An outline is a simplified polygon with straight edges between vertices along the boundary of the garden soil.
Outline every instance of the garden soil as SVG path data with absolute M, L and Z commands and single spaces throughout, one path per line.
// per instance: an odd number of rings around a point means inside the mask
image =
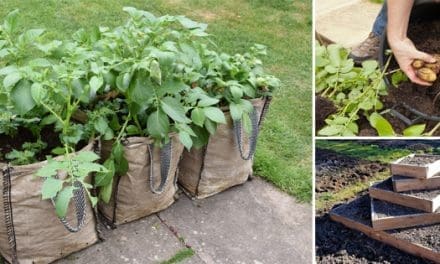
M 427 264 L 432 262 L 411 255 L 373 239 L 358 231 L 350 229 L 337 222 L 332 221 L 327 213 L 317 214 L 315 219 L 316 223 L 316 259 L 317 263 L 354 263 L 358 264 L 377 263 L 399 263 L 422 264 Z M 395 236 L 436 249 L 439 249 L 439 243 L 436 238 L 440 229 L 438 225 L 433 225 L 421 228 L 402 229 L 397 231 L 393 231 Z M 347 207 L 347 210 L 354 209 L 346 213 L 366 224 L 370 225 L 370 199 L 368 195 L 362 194 L 363 196 L 357 202 L 356 206 Z
M 378 173 L 386 171 L 388 167 L 388 165 L 375 161 L 370 161 L 352 158 L 335 152 L 331 150 L 317 148 L 316 151 L 316 185 L 315 190 L 317 194 L 330 191 L 335 192 L 340 190 L 349 185 L 359 181 L 367 182 Z
M 431 87 L 427 87 L 414 84 L 408 81 L 401 84 L 396 88 L 391 86 L 388 91 L 388 95 L 381 97 L 385 109 L 389 109 L 393 107 L 398 103 L 407 105 L 419 111 L 431 116 L 440 116 L 440 95 L 434 103 L 434 99 L 440 92 L 440 77 Z M 440 53 L 440 40 L 438 37 L 440 34 L 440 20 L 416 20 L 411 22 L 408 31 L 408 35 L 418 49 L 431 54 Z M 359 136 L 377 136 L 376 131 L 370 125 L 367 119 L 362 118 L 358 121 L 359 129 Z M 404 129 L 409 126 L 398 118 L 386 113 L 385 118 L 391 123 L 396 133 L 402 134 Z M 316 105 L 316 114 L 317 121 L 316 132 L 323 127 L 318 126 L 318 121 L 322 123 L 322 116 L 328 116 L 328 108 L 317 102 Z M 394 109 L 412 120 L 417 117 L 405 108 L 400 105 Z M 438 122 L 434 121 L 428 121 L 425 132 L 429 131 L 434 128 Z M 392 60 L 390 70 L 398 69 L 397 63 Z M 440 128 L 434 134 L 434 136 L 440 136 Z
M 316 234 L 316 261 L 323 264 L 344 263 L 366 264 L 369 263 L 397 263 L 426 264 L 431 262 L 406 253 L 393 247 L 373 239 L 358 231 L 350 229 L 330 219 L 328 212 L 331 208 L 317 209 L 315 220 Z M 378 171 L 386 170 L 389 165 L 378 162 L 373 162 L 357 159 L 329 150 L 317 148 L 316 153 L 316 188 L 322 188 L 319 193 L 317 189 L 317 197 L 319 197 L 320 192 L 331 191 L 335 189 L 334 185 L 326 186 L 324 182 L 349 182 L 353 183 L 359 181 L 360 177 L 351 179 L 351 175 L 357 170 L 363 169 L 364 176 L 367 180 L 372 177 Z M 434 248 L 438 248 L 438 241 L 434 241 L 438 236 L 440 229 L 440 225 L 433 225 L 424 230 L 410 229 L 404 229 L 404 232 L 394 233 L 400 238 L 404 238 L 415 232 L 418 234 L 411 238 L 413 242 L 422 244 Z M 371 225 L 371 216 L 370 199 L 367 195 L 368 191 L 364 190 L 355 197 L 343 202 L 350 202 L 358 197 L 362 197 L 359 203 L 352 212 L 349 212 L 353 217 L 360 218 L 362 223 Z M 402 147 L 398 141 L 382 141 L 383 147 Z M 337 208 L 343 204 L 336 204 L 333 208 Z M 419 232 L 425 232 L 421 236 Z
M 0 135 L 0 153 L 4 154 L 0 156 L 0 162 L 7 162 L 4 157 L 5 154 L 8 153 L 14 149 L 21 150 L 24 143 L 28 142 L 32 143 L 37 141 L 37 137 L 32 134 L 30 130 L 23 128 L 19 128 L 15 136 Z M 38 161 L 42 161 L 46 160 L 46 156 L 51 155 L 51 150 L 62 145 L 59 138 L 59 134 L 55 132 L 53 126 L 49 126 L 42 129 L 41 134 L 41 140 L 47 144 L 46 148 L 36 156 Z M 79 149 L 85 146 L 85 144 L 80 144 Z
M 337 109 L 331 101 L 325 98 L 318 95 L 316 96 L 315 97 L 315 106 L 316 110 L 315 117 L 315 123 L 316 131 L 318 131 L 324 127 L 326 125 L 325 120 L 327 117 L 336 112 Z

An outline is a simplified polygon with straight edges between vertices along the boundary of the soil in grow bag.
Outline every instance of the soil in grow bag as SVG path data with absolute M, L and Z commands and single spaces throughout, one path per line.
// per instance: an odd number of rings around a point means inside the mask
M 22 150 L 23 144 L 27 142 L 32 143 L 37 142 L 37 137 L 33 135 L 31 131 L 25 128 L 20 127 L 14 136 L 4 135 L 0 134 L 0 153 L 3 153 L 0 156 L 0 161 L 5 163 L 10 162 L 5 156 L 5 154 L 9 153 L 13 150 Z M 35 159 L 38 161 L 44 161 L 48 155 L 57 156 L 50 152 L 55 148 L 62 146 L 61 141 L 60 143 L 59 133 L 55 132 L 52 126 L 47 127 L 43 128 L 40 134 L 41 136 L 41 140 L 48 145 L 44 149 L 35 155 Z M 87 144 L 82 143 L 78 145 L 77 149 L 80 149 Z

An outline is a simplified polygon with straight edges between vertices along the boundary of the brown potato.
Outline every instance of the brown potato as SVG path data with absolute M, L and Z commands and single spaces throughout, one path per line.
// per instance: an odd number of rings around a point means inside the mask
M 422 68 L 424 65 L 425 64 L 424 61 L 417 59 L 413 61 L 412 66 L 413 68 L 418 69 Z
M 417 76 L 421 79 L 425 81 L 433 83 L 435 80 L 436 82 L 437 76 L 436 74 L 432 69 L 428 68 L 424 68 L 426 67 L 422 68 L 421 68 L 416 71 Z
M 427 63 L 423 66 L 430 69 L 436 73 L 437 75 L 440 71 L 440 62 L 435 62 L 437 63 Z

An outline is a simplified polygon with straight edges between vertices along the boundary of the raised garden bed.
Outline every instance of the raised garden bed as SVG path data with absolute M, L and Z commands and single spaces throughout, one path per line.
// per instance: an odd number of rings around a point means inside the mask
M 434 155 L 423 155 L 411 154 L 400 159 L 392 163 L 391 164 L 391 173 L 394 175 L 400 175 L 405 176 L 425 179 L 430 178 L 440 172 L 440 156 Z
M 435 212 L 440 206 L 440 190 L 432 190 L 412 191 L 404 192 L 400 193 L 394 192 L 391 178 L 387 179 L 387 180 L 373 184 L 369 189 L 369 193 L 371 197 L 392 203 L 420 210 L 431 213 Z
M 412 227 L 430 224 L 440 223 L 440 210 L 438 210 L 434 213 L 427 213 L 423 211 L 398 205 L 379 200 L 372 198 L 371 201 L 371 217 L 372 225 L 374 230 L 390 230 L 394 229 Z
M 440 176 L 435 176 L 431 178 L 425 179 L 420 179 L 409 177 L 397 175 L 394 175 L 392 178 L 393 188 L 395 192 L 415 191 L 420 190 L 429 190 L 440 189 Z
M 387 231 L 375 231 L 371 224 L 371 215 L 369 211 L 364 209 L 369 207 L 370 200 L 367 194 L 360 197 L 349 203 L 334 208 L 330 213 L 330 218 L 335 221 L 341 223 L 347 227 L 361 232 L 372 238 L 411 254 L 420 257 L 433 261 L 437 263 L 440 258 L 440 241 L 437 236 L 440 236 L 440 225 L 429 225 L 418 227 Z

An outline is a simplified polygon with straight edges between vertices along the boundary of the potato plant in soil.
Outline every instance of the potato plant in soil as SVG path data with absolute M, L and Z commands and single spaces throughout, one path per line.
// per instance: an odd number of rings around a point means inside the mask
M 168 16 L 157 17 L 148 12 L 128 7 L 123 9 L 130 15 L 128 21 L 123 25 L 115 28 L 97 27 L 91 31 L 79 30 L 67 41 L 54 40 L 48 43 L 41 41 L 44 30 L 30 30 L 20 35 L 18 27 L 19 19 L 17 10 L 10 13 L 0 29 L 0 74 L 2 81 L 0 88 L 0 99 L 3 104 L 1 124 L 5 125 L 0 132 L 7 135 L 8 126 L 29 127 L 37 136 L 43 127 L 50 126 L 59 137 L 59 144 L 48 151 L 55 155 L 63 155 L 62 159 L 48 158 L 48 164 L 36 174 L 45 178 L 42 194 L 44 199 L 55 199 L 58 217 L 64 216 L 73 193 L 75 183 L 79 181 L 87 191 L 92 204 L 96 204 L 98 198 L 91 195 L 89 189 L 100 187 L 100 198 L 106 202 L 110 199 L 113 176 L 124 175 L 128 168 L 128 163 L 124 156 L 122 142 L 124 138 L 132 136 L 151 137 L 157 146 L 163 146 L 170 141 L 170 133 L 176 133 L 185 148 L 202 147 L 216 130 L 217 124 L 226 123 L 221 107 L 229 107 L 233 120 L 242 122 L 247 133 L 251 130 L 249 115 L 253 110 L 250 99 L 269 95 L 280 84 L 278 79 L 264 73 L 261 60 L 257 57 L 265 54 L 265 47 L 256 44 L 248 53 L 232 55 L 219 52 L 206 31 L 207 25 L 193 21 L 183 16 Z M 100 165 L 98 156 L 92 152 L 74 153 L 79 146 L 95 138 L 114 141 L 110 157 Z M 46 143 L 37 140 L 14 150 L 23 152 L 30 151 L 40 156 L 48 149 L 41 146 Z M 91 172 L 97 172 L 94 187 L 85 181 Z M 68 178 L 62 180 L 55 177 L 59 171 L 67 171 Z M 28 58 L 29 50 L 35 51 L 39 56 Z M 13 151 L 6 156 L 16 157 Z
M 440 98 L 438 75 L 440 71 L 439 63 L 427 63 L 416 60 L 412 65 L 419 77 L 429 82 L 432 86 L 421 86 L 410 82 L 400 70 L 395 60 L 388 51 L 384 51 L 383 58 L 383 70 L 376 69 L 376 76 L 369 76 L 369 82 L 362 82 L 356 72 L 360 72 L 361 68 L 353 66 L 352 62 L 347 56 L 347 51 L 340 47 L 333 45 L 326 47 L 318 47 L 316 55 L 316 78 L 318 95 L 328 99 L 333 102 L 337 109 L 336 111 L 327 112 L 317 107 L 317 117 L 321 117 L 318 123 L 325 122 L 324 126 L 320 125 L 317 130 L 317 135 L 328 136 L 332 135 L 389 136 L 397 135 L 410 136 L 434 136 L 439 134 L 440 120 L 439 102 Z M 418 49 L 439 58 L 438 41 L 435 36 L 439 29 L 440 23 L 435 19 L 411 20 L 408 30 L 408 35 Z M 381 75 L 387 79 L 388 89 L 385 84 L 378 85 L 376 90 L 371 84 L 380 80 Z M 362 66 L 363 70 L 368 64 L 372 67 L 375 62 L 365 62 Z M 366 87 L 373 87 L 374 93 L 366 91 Z M 378 105 L 371 104 L 375 101 L 379 101 Z M 322 119 L 321 114 L 327 117 Z

